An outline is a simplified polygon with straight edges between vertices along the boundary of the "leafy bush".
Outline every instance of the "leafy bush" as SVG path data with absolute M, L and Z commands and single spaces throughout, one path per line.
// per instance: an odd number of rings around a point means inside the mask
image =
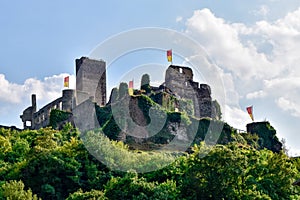
M 162 199 L 166 200 L 171 199 L 177 199 L 179 195 L 179 191 L 176 187 L 176 183 L 173 181 L 166 180 L 168 181 L 162 183 L 152 182 L 148 182 L 143 178 L 139 178 L 136 173 L 128 173 L 122 178 L 113 178 L 106 184 L 105 191 L 105 196 L 111 199 L 158 199 L 156 200 Z
M 151 171 L 164 166 L 170 163 L 175 159 L 174 155 L 167 152 L 159 152 L 155 153 L 153 152 L 149 153 L 145 152 L 140 153 L 133 151 L 129 150 L 128 146 L 121 142 L 111 141 L 104 135 L 98 131 L 87 131 L 82 138 L 87 149 L 89 149 L 92 154 L 99 160 L 103 162 L 110 168 L 115 170 L 126 171 L 132 169 L 139 172 Z
M 96 190 L 92 190 L 88 192 L 84 192 L 80 189 L 81 190 L 77 191 L 69 196 L 66 200 L 83 200 L 90 199 L 105 200 L 108 198 L 104 197 L 104 193 L 101 191 Z
M 209 146 L 200 141 L 192 147 L 193 153 L 173 152 L 149 152 L 129 150 L 128 146 L 121 142 L 111 141 L 97 130 L 81 134 L 68 123 L 61 131 L 48 128 L 37 130 L 16 131 L 0 129 L 0 141 L 3 145 L 0 154 L 0 199 L 36 199 L 40 197 L 44 199 L 174 199 L 300 199 L 300 188 L 291 184 L 300 178 L 300 163 L 299 158 L 290 158 L 282 152 L 276 153 L 266 149 L 258 150 L 253 147 L 251 142 L 257 139 L 255 135 L 243 134 L 244 139 L 229 126 L 225 124 L 221 139 L 230 143 L 223 145 Z M 192 123 L 188 127 L 193 127 L 199 134 L 203 134 L 211 122 L 208 118 L 196 122 L 201 123 L 198 127 L 194 127 L 195 119 L 191 118 Z M 174 115 L 172 120 L 182 120 L 181 115 Z M 97 151 L 96 158 L 90 155 Z M 145 173 L 137 174 L 134 170 Z M 124 170 L 129 172 L 122 172 L 115 169 Z M 97 158 L 105 163 L 99 162 Z
M 254 198 L 263 199 L 289 199 L 294 193 L 296 189 L 292 185 L 293 180 L 298 172 L 292 164 L 288 162 L 289 158 L 283 153 L 277 154 L 267 150 L 260 151 L 249 148 L 239 148 L 236 144 L 231 144 L 227 146 L 217 146 L 209 151 L 207 156 L 203 157 L 203 151 L 208 151 L 205 145 L 195 147 L 194 152 L 187 160 L 188 169 L 186 171 L 182 186 L 182 195 L 186 197 L 205 199 L 250 199 Z
M 54 110 L 51 110 L 50 115 L 50 119 L 49 126 L 50 126 L 54 129 L 58 128 L 58 124 L 61 122 L 65 121 L 65 120 L 69 119 L 69 118 L 72 114 L 69 112 L 56 109 L 52 109 Z
M 31 189 L 25 190 L 24 189 L 24 184 L 22 181 L 17 181 L 13 180 L 6 182 L 0 186 L 0 197 L 1 199 L 16 200 L 36 200 L 38 199 L 37 195 L 32 193 Z
M 280 152 L 282 149 L 282 143 L 281 143 L 276 135 L 276 130 L 271 126 L 269 122 L 265 121 L 263 122 L 254 122 L 256 123 L 247 124 L 247 130 L 252 134 L 256 134 L 259 138 L 257 142 L 259 146 L 260 149 L 262 149 L 266 148 L 273 151 L 274 152 Z

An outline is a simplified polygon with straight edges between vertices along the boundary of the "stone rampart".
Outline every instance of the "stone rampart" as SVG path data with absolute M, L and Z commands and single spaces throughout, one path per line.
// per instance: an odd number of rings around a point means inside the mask
M 75 99 L 75 90 L 67 89 L 68 90 L 63 90 L 62 95 L 63 96 L 49 103 L 40 109 L 36 112 L 36 96 L 34 93 L 32 96 L 32 106 L 31 106 L 24 110 L 22 115 L 20 117 L 22 120 L 24 129 L 39 129 L 48 126 L 50 121 L 50 114 L 51 110 L 56 109 L 65 111 L 72 112 L 73 105 L 75 105 L 76 104 Z

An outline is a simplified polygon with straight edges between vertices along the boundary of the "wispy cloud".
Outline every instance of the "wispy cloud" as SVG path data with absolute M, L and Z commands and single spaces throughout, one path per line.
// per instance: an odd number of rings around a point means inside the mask
M 49 101 L 59 97 L 63 88 L 63 78 L 66 76 L 70 76 L 71 82 L 71 87 L 73 88 L 75 87 L 74 82 L 75 84 L 75 77 L 65 74 L 54 75 L 50 77 L 46 77 L 42 80 L 34 78 L 29 78 L 22 84 L 18 84 L 10 82 L 7 80 L 4 74 L 0 74 L 0 102 L 4 102 L 12 104 L 19 104 L 31 94 L 36 94 L 38 100 L 43 101 Z
M 285 128 L 278 134 L 286 138 L 288 142 L 295 152 L 299 147 L 295 141 L 299 140 L 300 136 L 293 134 L 300 128 L 298 124 L 291 123 L 300 118 L 300 108 L 299 104 L 300 100 L 300 69 L 298 66 L 300 62 L 299 51 L 300 53 L 300 7 L 294 11 L 277 20 L 273 21 L 262 20 L 250 25 L 248 24 L 229 22 L 222 18 L 216 16 L 211 10 L 207 9 L 198 10 L 194 12 L 193 16 L 186 21 L 186 33 L 196 39 L 207 51 L 212 60 L 221 68 L 219 71 L 222 75 L 226 92 L 226 104 L 223 110 L 225 119 L 229 124 L 242 129 L 245 124 L 250 122 L 244 107 L 250 102 L 264 108 L 263 113 L 279 114 L 273 117 L 279 120 L 282 113 L 289 117 L 290 124 L 289 130 L 285 129 L 287 126 L 283 124 L 278 127 Z M 263 16 L 268 15 L 269 11 L 267 6 L 262 6 L 254 13 Z
M 177 16 L 176 18 L 176 22 L 182 22 L 183 21 L 183 17 L 181 16 Z
M 75 76 L 62 73 L 64 74 L 55 75 L 48 77 L 46 77 L 42 80 L 34 78 L 29 78 L 22 84 L 18 84 L 10 82 L 6 79 L 5 75 L 1 74 L 0 75 L 0 124 L 7 125 L 15 125 L 21 128 L 21 119 L 18 124 L 10 124 L 12 120 L 15 122 L 18 117 L 22 112 L 26 108 L 30 105 L 31 94 L 37 94 L 37 103 L 38 107 L 41 107 L 53 100 L 54 100 L 62 95 L 63 83 L 63 78 L 68 75 L 70 76 L 70 88 L 75 88 Z
M 266 5 L 262 5 L 256 10 L 254 10 L 250 11 L 250 13 L 256 16 L 260 16 L 265 17 L 269 14 L 270 10 L 268 6 Z

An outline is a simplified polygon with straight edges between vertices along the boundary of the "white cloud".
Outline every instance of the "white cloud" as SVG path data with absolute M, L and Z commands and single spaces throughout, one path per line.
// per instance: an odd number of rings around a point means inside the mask
M 256 23 L 256 26 L 253 27 L 254 31 L 253 34 L 256 34 L 268 39 L 268 41 L 272 44 L 273 48 L 272 54 L 273 60 L 274 65 L 278 65 L 286 71 L 291 72 L 291 70 L 295 70 L 293 71 L 298 73 L 296 74 L 300 76 L 300 70 L 296 69 L 295 65 L 299 63 L 300 59 L 299 60 L 300 40 L 300 8 L 295 11 L 287 14 L 285 17 L 274 22 L 261 21 Z
M 24 109 L 31 105 L 31 94 L 37 94 L 37 106 L 40 108 L 55 99 L 61 97 L 62 93 L 63 85 L 63 78 L 69 74 L 64 74 L 55 75 L 48 77 L 44 78 L 43 80 L 39 80 L 35 78 L 29 78 L 25 80 L 23 84 L 12 83 L 7 80 L 3 74 L 0 74 L 0 124 L 9 126 L 14 125 L 20 128 L 22 128 L 21 118 L 18 122 L 18 116 L 21 115 Z M 70 75 L 70 88 L 75 88 L 75 76 Z M 10 124 L 13 120 L 14 124 Z
M 218 70 L 221 72 L 219 72 L 221 76 L 224 81 L 223 81 L 225 92 L 225 101 L 226 105 L 233 106 L 239 106 L 239 95 L 235 88 L 235 84 L 233 80 L 232 74 L 223 72 L 222 70 Z
M 63 88 L 63 78 L 69 74 L 54 75 L 50 77 L 45 77 L 42 81 L 35 78 L 30 78 L 26 80 L 23 84 L 18 84 L 12 83 L 5 79 L 5 75 L 0 74 L 0 102 L 4 103 L 13 104 L 18 104 L 24 101 L 24 99 L 30 99 L 31 94 L 37 94 L 37 100 L 41 102 L 47 102 L 55 99 L 61 96 L 61 91 Z M 75 78 L 76 77 L 68 75 L 70 76 L 71 87 L 74 88 Z
M 284 111 L 295 117 L 300 117 L 300 103 L 296 103 L 300 101 L 300 92 L 299 94 L 300 86 L 300 77 L 283 77 L 264 81 L 264 85 L 262 86 L 262 90 L 257 91 L 247 94 L 247 99 L 267 99 L 271 100 L 273 99 L 278 107 Z
M 176 18 L 176 22 L 182 22 L 183 18 L 182 16 L 177 16 Z
M 262 98 L 266 96 L 266 93 L 262 90 L 258 90 L 260 91 L 251 92 L 253 93 L 248 93 L 246 96 L 247 99 L 251 99 Z
M 6 102 L 8 101 L 14 103 L 18 103 L 21 101 L 20 94 L 22 90 L 22 86 L 16 85 L 18 84 L 10 83 L 5 79 L 5 75 L 4 74 L 0 74 L 0 101 L 4 101 Z
M 300 104 L 295 103 L 297 102 L 291 101 L 291 100 L 284 97 L 280 97 L 276 102 L 279 107 L 285 111 L 292 113 L 290 114 L 296 117 L 300 117 Z
M 300 149 L 289 149 L 288 147 L 288 152 L 289 156 L 295 157 L 299 157 L 300 155 Z
M 252 28 L 248 28 L 242 24 L 235 24 L 227 22 L 224 19 L 216 17 L 211 11 L 207 9 L 195 11 L 193 16 L 188 20 L 186 26 L 187 26 L 186 33 L 199 41 L 205 48 L 209 54 L 216 62 L 219 65 L 223 68 L 233 73 L 237 78 L 245 80 L 256 79 L 260 79 L 264 77 L 271 77 L 277 75 L 277 70 L 274 70 L 274 67 L 266 55 L 258 52 L 254 43 L 249 40 L 243 42 L 240 36 L 243 33 L 253 32 Z
M 230 84 L 226 84 L 226 93 L 230 100 L 239 104 L 237 96 L 253 100 L 271 97 L 276 101 L 279 108 L 283 109 L 281 96 L 290 102 L 300 102 L 300 96 L 296 92 L 300 87 L 300 68 L 297 67 L 300 60 L 299 54 L 300 50 L 300 8 L 293 12 L 289 13 L 283 18 L 273 22 L 260 21 L 251 26 L 240 23 L 236 23 L 226 22 L 224 19 L 216 17 L 209 9 L 198 10 L 194 12 L 193 16 L 187 20 L 186 27 L 186 33 L 199 41 L 207 51 L 210 57 L 224 70 L 229 72 L 230 76 L 224 74 L 225 82 Z M 259 10 L 266 12 L 267 8 L 263 6 Z M 227 100 L 228 105 L 233 103 Z M 294 113 L 293 116 L 299 116 Z
M 246 130 L 246 125 L 247 123 L 251 123 L 251 120 L 249 116 L 246 112 L 246 111 L 241 110 L 239 107 L 227 106 L 226 104 L 225 109 L 225 110 L 223 118 L 224 118 L 227 123 L 228 121 L 230 125 L 241 130 Z
M 251 11 L 250 13 L 251 13 L 256 16 L 262 16 L 264 17 L 268 15 L 270 11 L 269 7 L 266 5 L 261 5 L 259 8 L 259 9 Z
M 293 148 L 289 151 L 299 155 L 299 148 L 297 132 L 300 127 L 300 123 L 293 123 L 300 119 L 300 68 L 298 67 L 300 62 L 300 7 L 298 9 L 292 12 L 288 13 L 283 17 L 274 21 L 258 21 L 253 24 L 233 23 L 216 16 L 208 9 L 204 9 L 195 11 L 192 17 L 187 20 L 185 32 L 200 43 L 207 51 L 208 55 L 221 69 L 218 71 L 223 79 L 226 92 L 226 99 L 224 108 L 222 108 L 223 116 L 228 123 L 233 126 L 240 129 L 245 129 L 245 125 L 252 121 L 244 109 L 249 103 L 260 109 L 256 113 L 256 118 L 261 118 L 267 115 L 270 120 L 276 124 L 276 128 L 280 136 L 286 138 L 287 144 Z M 269 16 L 267 7 L 260 7 L 260 14 Z

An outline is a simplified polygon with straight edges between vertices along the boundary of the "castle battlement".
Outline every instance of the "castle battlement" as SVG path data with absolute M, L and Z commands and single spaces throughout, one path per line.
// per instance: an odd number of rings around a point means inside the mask
M 62 91 L 62 96 L 46 105 L 44 107 L 37 111 L 36 100 L 36 95 L 32 94 L 32 105 L 25 109 L 20 117 L 21 118 L 25 129 L 37 129 L 48 126 L 50 121 L 50 114 L 51 110 L 56 109 L 72 113 L 72 109 L 83 102 L 88 99 L 96 103 L 100 106 L 106 106 L 106 61 L 90 59 L 87 57 L 82 57 L 75 60 L 76 70 L 76 90 L 67 89 Z M 182 66 L 170 65 L 166 71 L 165 81 L 164 86 L 160 86 L 157 90 L 161 90 L 161 88 L 165 88 L 173 95 L 180 98 L 193 100 L 194 114 L 197 117 L 208 117 L 218 119 L 219 117 L 216 110 L 216 102 L 212 101 L 211 94 L 211 89 L 209 85 L 193 81 L 193 72 L 191 68 Z
M 62 96 L 49 103 L 37 111 L 36 99 L 36 95 L 32 93 L 32 105 L 25 109 L 20 117 L 23 123 L 23 129 L 37 129 L 45 127 L 49 125 L 50 119 L 50 114 L 51 110 L 56 109 L 72 113 L 72 110 L 76 105 L 81 103 L 87 99 L 91 99 L 95 102 L 100 106 L 104 106 L 106 103 L 106 63 L 102 60 L 98 60 L 90 59 L 87 57 L 83 57 L 75 60 L 76 68 L 76 90 L 66 89 L 62 91 Z

